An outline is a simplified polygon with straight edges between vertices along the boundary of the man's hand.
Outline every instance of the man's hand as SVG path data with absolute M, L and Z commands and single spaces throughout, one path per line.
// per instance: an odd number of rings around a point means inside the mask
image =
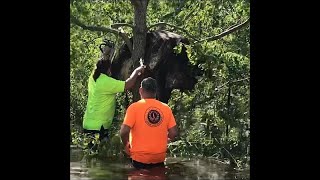
M 128 125 L 122 124 L 120 130 L 120 132 L 121 140 L 124 146 L 124 150 L 127 155 L 130 156 L 130 150 L 129 137 L 130 129 L 131 129 Z M 130 109 L 129 107 L 128 111 Z
M 146 67 L 145 65 L 141 66 L 140 66 L 137 68 L 135 70 L 139 77 L 141 74 L 142 73 L 143 73 Z
M 126 79 L 125 86 L 125 90 L 131 89 L 135 84 L 137 77 L 143 73 L 146 67 L 145 65 L 143 66 L 141 66 L 135 69 L 127 80 Z
M 128 142 L 127 145 L 125 147 L 125 152 L 130 158 L 130 144 Z

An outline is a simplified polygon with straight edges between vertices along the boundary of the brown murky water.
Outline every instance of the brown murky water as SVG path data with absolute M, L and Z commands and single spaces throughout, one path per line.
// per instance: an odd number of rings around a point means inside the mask
M 70 170 L 70 179 L 73 180 L 154 180 L 203 180 L 250 180 L 249 171 L 237 171 L 231 168 L 227 165 L 219 162 L 213 159 L 180 158 L 168 157 L 165 162 L 165 168 L 156 168 L 148 170 L 137 170 L 133 168 L 128 160 L 114 157 L 103 161 L 93 160 L 89 162 L 77 159 L 77 152 L 71 153 Z

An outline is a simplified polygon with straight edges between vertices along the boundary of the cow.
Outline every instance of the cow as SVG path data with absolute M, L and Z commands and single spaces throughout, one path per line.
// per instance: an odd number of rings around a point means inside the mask
M 168 103 L 173 89 L 178 89 L 182 91 L 188 91 L 193 90 L 197 81 L 196 76 L 201 75 L 201 70 L 196 66 L 191 64 L 187 55 L 185 46 L 183 45 L 180 53 L 175 53 L 174 48 L 180 43 L 185 44 L 189 44 L 188 40 L 182 36 L 172 32 L 161 30 L 159 31 L 147 32 L 145 57 L 143 57 L 146 70 L 137 80 L 136 86 L 132 89 L 133 97 L 133 102 L 139 101 L 140 97 L 138 91 L 142 79 L 146 77 L 151 77 L 156 79 L 158 86 L 157 95 L 157 99 L 164 103 Z M 133 69 L 139 65 L 139 63 L 132 64 L 130 60 L 131 54 L 126 44 L 124 44 L 120 47 L 119 54 L 112 60 L 111 71 L 112 77 L 116 79 L 123 80 L 127 79 L 130 75 Z

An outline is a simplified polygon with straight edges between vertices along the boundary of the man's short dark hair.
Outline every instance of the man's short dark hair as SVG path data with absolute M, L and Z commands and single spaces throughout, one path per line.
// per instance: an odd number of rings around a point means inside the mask
M 143 79 L 141 83 L 141 87 L 146 91 L 150 93 L 156 93 L 157 88 L 157 84 L 156 80 L 150 77 Z

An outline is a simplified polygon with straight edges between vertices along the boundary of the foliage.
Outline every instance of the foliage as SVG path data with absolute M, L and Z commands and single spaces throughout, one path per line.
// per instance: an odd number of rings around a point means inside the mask
M 191 64 L 199 66 L 204 71 L 192 93 L 173 91 L 169 104 L 175 115 L 180 132 L 180 139 L 170 144 L 168 150 L 172 155 L 191 156 L 211 156 L 227 160 L 232 164 L 247 166 L 250 161 L 249 155 L 250 139 L 250 83 L 250 35 L 249 28 L 246 27 L 217 40 L 186 45 Z M 186 32 L 198 40 L 218 34 L 233 26 L 242 22 L 249 18 L 250 12 L 250 2 L 246 0 L 204 0 L 200 1 L 186 0 L 150 0 L 147 13 L 147 26 L 163 21 L 183 28 L 185 32 L 170 26 L 167 30 L 175 32 L 190 38 Z M 71 85 L 70 89 L 71 93 L 70 119 L 73 136 L 72 144 L 84 144 L 85 140 L 79 132 L 82 122 L 82 117 L 86 106 L 87 90 L 87 79 L 94 68 L 94 64 L 99 57 L 99 50 L 98 46 L 104 38 L 114 41 L 118 47 L 123 43 L 119 37 L 109 33 L 93 32 L 82 29 L 75 25 L 71 24 L 70 35 L 70 61 L 71 65 L 70 76 Z M 129 0 L 117 1 L 98 0 L 94 1 L 83 0 L 79 1 L 72 0 L 70 4 L 71 13 L 87 25 L 102 26 L 108 27 L 114 23 L 126 23 L 133 24 L 133 10 Z M 117 135 L 123 118 L 127 101 L 124 94 L 118 94 L 117 99 L 117 105 L 116 116 L 111 130 L 113 135 Z M 123 27 L 124 31 L 131 37 L 132 29 L 128 27 Z M 177 46 L 174 52 L 179 53 L 182 46 Z M 117 140 L 114 144 L 120 143 Z

